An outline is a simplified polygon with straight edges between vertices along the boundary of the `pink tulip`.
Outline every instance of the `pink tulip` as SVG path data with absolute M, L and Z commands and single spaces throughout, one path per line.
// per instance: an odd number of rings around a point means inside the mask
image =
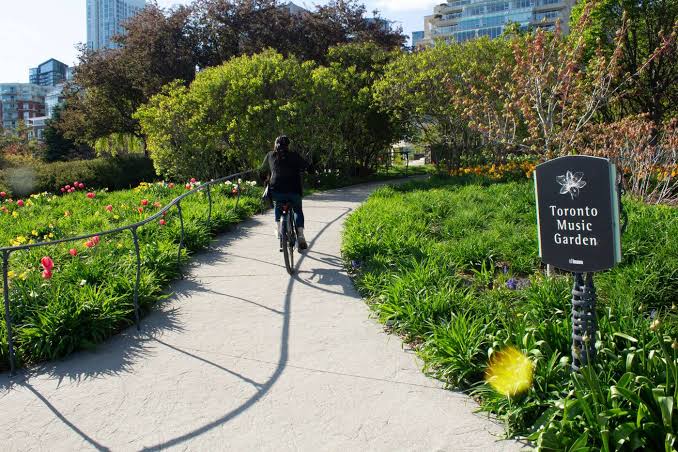
M 195 178 L 191 178 L 190 181 L 190 182 L 194 184 L 195 182 L 196 184 L 196 180 Z
M 19 207 L 23 207 L 25 204 L 23 200 L 19 200 L 18 199 L 17 204 Z
M 166 220 L 162 219 L 160 219 L 159 223 L 161 226 L 165 226 L 167 224 Z
M 48 256 L 46 256 L 41 259 L 41 265 L 45 271 L 51 272 L 54 266 L 53 260 Z
M 78 187 L 81 189 L 84 189 L 85 188 L 85 184 L 83 183 L 79 183 Z
M 62 187 L 60 190 L 63 194 L 64 193 L 66 192 L 66 189 Z
M 88 192 L 86 196 L 90 199 L 92 199 L 97 195 L 93 192 Z
M 98 235 L 93 237 L 92 238 L 92 239 L 95 245 L 98 245 L 100 241 L 100 237 Z
M 95 245 L 93 241 L 91 240 L 89 240 L 85 242 L 85 246 L 88 248 L 93 248 Z
M 106 211 L 111 212 L 112 212 L 113 208 L 113 206 L 111 205 L 107 205 L 105 208 Z
M 75 257 L 78 254 L 77 249 L 73 248 L 69 250 L 69 253 L 70 255 Z
M 71 186 L 70 185 L 66 185 L 65 188 L 66 190 L 70 190 L 71 188 Z
M 68 193 L 73 193 L 75 190 L 76 189 L 72 188 L 68 190 Z
M 7 192 L 2 191 L 1 193 L 0 191 L 0 196 L 1 198 L 5 198 L 7 194 L 5 193 Z
M 53 275 L 52 276 L 52 272 L 47 270 L 44 270 L 42 273 L 42 277 L 45 279 L 51 279 Z
M 159 208 L 163 205 L 161 203 L 156 201 L 156 203 L 155 201 L 153 205 L 155 208 Z

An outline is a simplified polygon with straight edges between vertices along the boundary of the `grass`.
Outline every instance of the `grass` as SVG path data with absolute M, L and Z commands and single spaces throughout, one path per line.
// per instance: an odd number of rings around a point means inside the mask
M 649 206 L 629 199 L 625 200 L 630 222 L 623 239 L 624 262 L 613 270 L 597 274 L 599 336 L 595 338 L 599 359 L 579 374 L 570 373 L 570 322 L 571 277 L 564 274 L 546 279 L 538 257 L 533 187 L 527 180 L 493 184 L 481 178 L 436 179 L 380 189 L 347 220 L 342 251 L 358 287 L 380 321 L 414 347 L 424 362 L 424 371 L 454 387 L 468 391 L 480 401 L 482 409 L 494 413 L 506 421 L 508 435 L 528 436 L 542 450 L 670 450 L 676 447 L 678 379 L 676 367 L 678 283 L 678 209 L 662 206 Z M 499 394 L 483 381 L 491 355 L 510 346 L 518 348 L 535 363 L 534 380 L 528 392 L 512 398 Z
M 114 235 L 103 236 L 98 244 L 90 248 L 82 241 L 13 252 L 10 257 L 9 290 L 15 347 L 19 365 L 62 357 L 78 349 L 90 348 L 134 322 L 133 301 L 136 262 L 132 234 L 128 230 Z M 8 212 L 0 216 L 0 242 L 4 246 L 54 240 L 107 230 L 137 222 L 155 213 L 174 198 L 187 190 L 182 185 L 172 188 L 165 184 L 143 184 L 136 189 L 112 192 L 98 191 L 92 200 L 82 191 L 63 196 L 35 195 L 24 201 L 24 207 L 18 207 L 16 201 L 3 203 Z M 238 209 L 230 186 L 221 185 L 212 190 L 213 207 L 211 223 L 207 224 L 208 202 L 205 192 L 192 195 L 181 202 L 185 223 L 185 248 L 180 257 L 180 262 L 185 263 L 189 253 L 205 248 L 215 234 L 260 210 L 259 189 L 244 184 Z M 181 233 L 178 212 L 173 208 L 163 219 L 166 224 L 152 223 L 139 229 L 142 268 L 139 295 L 141 309 L 144 313 L 156 302 L 167 296 L 163 289 L 179 275 L 178 248 Z M 0 324 L 0 367 L 8 364 L 8 351 L 4 318 Z M 52 279 L 43 279 L 40 263 L 42 256 L 51 256 L 55 265 Z M 78 253 L 74 256 L 70 254 L 71 248 Z

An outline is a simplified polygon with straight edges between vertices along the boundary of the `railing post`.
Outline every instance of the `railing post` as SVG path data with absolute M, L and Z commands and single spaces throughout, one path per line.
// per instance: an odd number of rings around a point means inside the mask
M 207 184 L 207 195 L 209 203 L 208 214 L 207 222 L 208 224 L 208 229 L 211 234 L 211 225 L 212 207 L 211 186 Z
M 181 206 L 180 202 L 177 202 L 177 207 L 180 221 L 181 233 L 177 260 L 177 264 L 179 267 L 180 276 L 184 277 L 181 270 L 181 252 L 184 245 L 185 233 L 183 215 Z
M 3 267 L 4 301 L 5 317 L 8 347 L 10 366 L 10 374 L 15 375 L 15 357 L 13 345 L 12 324 L 9 302 L 8 272 L 9 264 L 9 259 L 10 251 L 3 251 Z
M 237 191 L 237 195 L 235 208 L 237 211 L 238 205 L 239 207 L 240 193 L 240 184 L 238 181 L 236 185 Z
M 137 227 L 133 227 L 131 230 L 133 238 L 137 262 L 136 274 L 136 278 L 134 292 L 134 299 L 135 321 L 138 332 L 140 329 L 140 324 L 139 301 L 139 291 L 141 268 L 140 249 L 139 245 L 139 241 L 137 231 Z

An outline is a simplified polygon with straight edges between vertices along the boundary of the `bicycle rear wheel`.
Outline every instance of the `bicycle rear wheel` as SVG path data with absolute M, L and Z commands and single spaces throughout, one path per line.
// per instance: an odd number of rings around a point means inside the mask
M 285 222 L 283 228 L 283 251 L 286 269 L 291 276 L 294 272 L 294 250 L 295 236 L 292 222 L 288 213 L 284 219 Z

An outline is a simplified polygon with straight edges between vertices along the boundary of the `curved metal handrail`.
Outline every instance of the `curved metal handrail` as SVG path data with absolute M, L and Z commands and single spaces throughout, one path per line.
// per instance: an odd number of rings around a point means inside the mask
M 137 261 L 137 268 L 134 295 L 134 302 L 135 322 L 138 330 L 140 326 L 140 320 L 138 300 L 141 266 L 140 250 L 137 232 L 139 228 L 156 220 L 162 216 L 173 207 L 177 207 L 180 221 L 181 233 L 177 261 L 179 265 L 184 244 L 185 235 L 183 213 L 181 206 L 181 201 L 190 195 L 206 190 L 209 204 L 208 216 L 207 221 L 209 226 L 211 221 L 212 207 L 211 187 L 218 184 L 256 172 L 255 168 L 246 171 L 205 182 L 175 198 L 153 215 L 139 222 L 104 231 L 46 242 L 41 242 L 5 247 L 0 247 L 0 252 L 2 256 L 3 269 L 4 309 L 10 365 L 10 374 L 15 375 L 15 357 L 12 334 L 12 320 L 9 305 L 8 274 L 9 270 L 9 258 L 11 253 L 38 247 L 50 246 L 87 239 L 99 236 L 114 235 L 128 230 L 132 233 Z M 241 190 L 238 182 L 237 188 L 236 209 L 239 204 Z

